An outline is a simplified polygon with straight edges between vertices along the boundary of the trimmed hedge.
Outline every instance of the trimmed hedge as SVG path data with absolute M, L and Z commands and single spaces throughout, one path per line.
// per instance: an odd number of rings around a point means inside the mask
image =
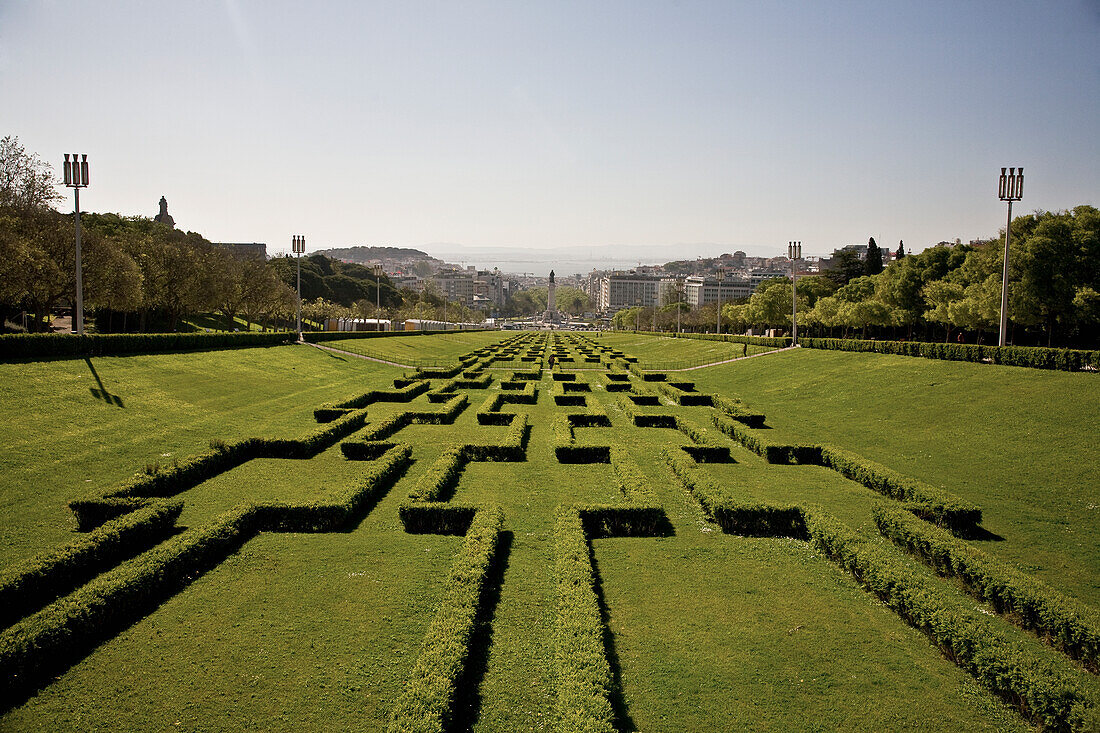
M 406 532 L 413 534 L 465 535 L 478 509 L 477 507 L 456 505 L 446 502 L 418 502 L 416 503 L 404 503 L 399 506 L 398 513 Z
M 340 449 L 345 458 L 349 460 L 375 460 L 387 451 L 394 447 L 394 443 L 383 441 L 349 441 L 340 442 Z
M 455 447 L 446 450 L 420 479 L 409 495 L 410 500 L 421 502 L 445 501 L 450 497 L 446 495 L 455 488 L 468 460 L 462 447 Z
M 1095 731 L 1100 724 L 1100 685 L 1095 677 L 1069 666 L 1056 651 L 1022 642 L 972 606 L 974 602 L 961 599 L 948 587 L 932 581 L 882 551 L 875 541 L 866 539 L 817 507 L 807 507 L 804 512 L 807 531 L 817 546 L 911 625 L 923 631 L 958 665 L 974 676 L 980 683 L 1012 704 L 1029 720 L 1044 729 L 1063 731 Z
M 720 415 L 714 413 L 713 420 L 716 427 L 770 463 L 777 464 L 822 464 L 822 447 L 817 445 L 784 444 L 773 442 L 759 432 L 752 432 L 740 424 L 727 419 Z
M 442 601 L 429 627 L 417 661 L 393 712 L 388 728 L 393 733 L 409 731 L 434 731 L 441 733 L 449 728 L 452 717 L 457 684 L 466 666 L 478 613 L 489 585 L 489 580 L 500 542 L 504 514 L 498 506 L 479 509 L 466 531 L 465 540 L 455 559 Z
M 303 332 L 302 337 L 303 341 L 314 343 L 333 340 L 400 337 L 428 336 L 455 333 L 451 331 L 422 330 L 406 331 L 399 331 L 364 331 L 360 332 L 348 331 L 319 331 Z M 488 328 L 484 329 L 463 329 L 463 332 L 496 330 Z
M 765 425 L 765 414 L 749 412 L 739 400 L 716 394 L 711 395 L 713 406 L 731 418 L 743 423 L 749 427 L 756 428 L 763 428 Z
M 163 601 L 240 547 L 255 531 L 255 506 L 243 506 L 225 513 L 198 529 L 184 533 L 92 580 L 75 591 L 19 622 L 0 634 L 0 711 L 17 704 L 38 685 L 63 671 L 100 644 L 152 610 Z
M 805 540 L 807 536 L 801 508 L 794 505 L 774 505 L 755 501 L 735 500 L 715 481 L 698 468 L 697 464 L 682 453 L 665 448 L 663 457 L 681 483 L 696 499 L 711 518 L 727 533 L 755 537 L 791 537 Z
M 1070 371 L 1100 370 L 1100 350 L 1077 350 L 1057 348 L 1018 346 L 993 346 L 941 343 L 813 338 L 800 339 L 800 345 L 808 348 L 902 355 L 944 360 L 978 362 L 1034 368 Z
M 37 556 L 4 571 L 0 576 L 0 627 L 5 627 L 73 590 L 101 572 L 152 547 L 170 536 L 183 506 L 181 500 L 159 502 L 104 525 L 80 539 Z
M 822 465 L 831 468 L 844 476 L 888 497 L 910 503 L 905 507 L 922 519 L 959 532 L 970 531 L 983 520 L 981 508 L 941 489 L 902 475 L 886 467 L 863 458 L 855 453 L 831 446 L 822 446 Z
M 881 505 L 874 508 L 874 521 L 883 535 L 908 552 L 921 558 L 942 576 L 958 578 L 978 598 L 991 604 L 997 613 L 1004 614 L 1023 627 L 1037 632 L 1043 640 L 1075 659 L 1079 660 L 1093 673 L 1100 671 L 1100 614 L 1096 609 L 1065 596 L 1030 576 L 902 510 Z
M 315 419 L 319 422 L 328 422 L 339 417 L 349 409 L 357 409 L 366 407 L 375 402 L 391 402 L 404 403 L 409 402 L 419 395 L 429 390 L 430 381 L 418 379 L 416 380 L 399 380 L 408 383 L 403 387 L 392 390 L 373 390 L 347 398 L 339 402 L 325 403 L 314 411 Z
M 198 351 L 228 348 L 243 348 L 289 344 L 298 340 L 295 332 L 275 332 L 271 333 L 241 333 L 95 334 L 76 335 L 68 334 L 0 334 L 0 361 L 29 360 L 44 358 L 62 358 L 168 352 Z
M 787 337 L 767 337 L 747 336 L 732 334 L 664 333 L 653 333 L 663 337 L 683 338 L 702 340 L 712 340 L 777 348 L 785 348 L 791 345 L 791 339 Z M 799 343 L 803 344 L 806 339 L 800 339 Z
M 613 679 L 603 642 L 605 630 L 596 592 L 589 547 L 581 517 L 576 508 L 563 507 L 558 510 L 554 536 L 556 602 L 554 676 L 555 694 L 553 727 L 563 733 L 614 733 L 614 714 L 610 701 L 610 693 Z

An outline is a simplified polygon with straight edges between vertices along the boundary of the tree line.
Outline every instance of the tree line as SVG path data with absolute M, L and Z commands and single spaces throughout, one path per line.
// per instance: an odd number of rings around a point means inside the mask
M 862 261 L 853 252 L 834 259 L 833 268 L 822 275 L 798 278 L 798 318 L 800 333 L 818 336 L 934 340 L 960 340 L 980 343 L 996 338 L 1000 316 L 1004 232 L 998 238 L 969 244 L 941 245 L 903 256 L 883 267 L 880 253 Z M 1100 210 L 1083 204 L 1063 212 L 1040 211 L 1013 219 L 1009 269 L 1009 343 L 1090 347 L 1100 342 Z M 750 298 L 722 303 L 722 330 L 740 332 L 750 329 L 791 328 L 792 290 L 789 279 L 779 278 L 763 282 Z M 683 330 L 712 332 L 717 326 L 716 304 L 690 309 L 678 293 L 671 304 L 657 309 L 625 309 L 613 318 L 615 328 L 675 330 L 678 309 Z

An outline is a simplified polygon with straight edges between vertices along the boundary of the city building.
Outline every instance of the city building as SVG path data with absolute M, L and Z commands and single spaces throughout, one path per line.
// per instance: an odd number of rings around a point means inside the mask
M 613 311 L 636 306 L 651 307 L 659 305 L 661 294 L 661 283 L 665 278 L 653 275 L 640 275 L 635 272 L 614 272 L 601 278 L 598 307 L 602 311 Z

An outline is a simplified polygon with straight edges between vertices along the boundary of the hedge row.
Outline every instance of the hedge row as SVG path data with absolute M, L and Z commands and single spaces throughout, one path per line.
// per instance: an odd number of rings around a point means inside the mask
M 732 461 L 728 445 L 721 445 L 707 429 L 701 427 L 678 416 L 675 416 L 675 427 L 692 441 L 693 445 L 681 447 L 697 462 L 720 462 L 724 463 Z
M 774 442 L 757 432 L 751 431 L 741 424 L 727 419 L 718 414 L 713 414 L 713 421 L 716 427 L 770 463 L 779 464 L 821 464 L 821 446 L 811 445 L 785 444 Z
M 345 458 L 349 460 L 375 460 L 396 445 L 394 443 L 385 441 L 354 441 L 348 440 L 340 443 L 340 449 Z
M 901 561 L 888 556 L 877 543 L 861 536 L 817 507 L 807 507 L 804 514 L 807 532 L 825 554 L 851 573 L 858 581 L 913 626 L 925 632 L 954 662 L 974 676 L 980 683 L 1017 707 L 1024 716 L 1045 730 L 1070 731 L 1097 730 L 1100 725 L 1100 683 L 1086 671 L 1071 668 L 1056 651 L 1022 641 L 942 583 L 935 583 Z
M 944 360 L 978 362 L 1034 368 L 1073 371 L 1089 370 L 1094 371 L 1100 369 L 1100 350 L 1078 350 L 1055 348 L 1016 346 L 991 346 L 943 343 L 886 341 L 844 339 L 806 338 L 800 340 L 800 345 L 808 348 L 903 355 Z
M 765 415 L 760 413 L 751 413 L 739 400 L 716 394 L 711 395 L 713 406 L 729 417 L 753 428 L 761 428 L 765 426 Z
M 942 576 L 958 578 L 976 597 L 991 604 L 998 614 L 1007 614 L 1015 622 L 1038 633 L 1044 640 L 1082 663 L 1093 673 L 1100 671 L 1100 614 L 1096 609 L 1065 596 L 1030 576 L 902 510 L 887 506 L 879 506 L 874 509 L 874 520 L 882 534 L 908 552 L 919 556 Z
M 258 531 L 323 532 L 341 529 L 353 521 L 378 500 L 405 472 L 411 461 L 411 447 L 406 444 L 398 444 L 369 464 L 366 472 L 360 475 L 347 487 L 304 504 L 291 504 L 280 502 L 269 502 L 255 506 Z
M 375 402 L 386 402 L 407 403 L 430 388 L 430 382 L 426 380 L 410 380 L 405 386 L 391 390 L 373 390 L 347 398 L 339 402 L 325 403 L 313 412 L 317 422 L 328 422 L 339 417 L 351 409 L 361 409 Z
M 680 383 L 664 382 L 657 385 L 658 391 L 671 399 L 676 403 L 682 406 L 713 406 L 713 401 L 712 395 L 695 392 L 691 390 L 686 390 L 679 385 L 691 383 Z
M 981 508 L 937 487 L 912 479 L 849 451 L 832 446 L 779 444 L 715 413 L 712 420 L 717 427 L 771 463 L 787 464 L 792 463 L 821 465 L 835 470 L 844 476 L 888 497 L 905 503 L 905 508 L 925 520 L 961 533 L 972 531 L 982 520 Z
M 822 446 L 822 465 L 831 468 L 844 476 L 888 497 L 909 503 L 906 508 L 924 520 L 962 532 L 970 531 L 982 521 L 982 509 L 944 490 L 910 478 L 849 451 L 831 446 Z
M 153 609 L 161 602 L 233 552 L 254 533 L 254 507 L 244 506 L 223 514 L 200 528 L 180 535 L 92 580 L 75 591 L 16 624 L 0 634 L 0 710 L 6 710 L 22 701 L 36 686 L 56 675 L 80 659 L 99 644 L 108 639 Z
M 88 334 L 82 335 L 60 334 L 0 334 L 0 361 L 61 357 L 102 356 L 147 353 L 197 351 L 227 348 L 242 348 L 277 345 L 293 343 L 298 338 L 294 332 L 276 332 L 272 333 L 181 333 L 159 334 Z
M 148 497 L 168 497 L 192 488 L 253 458 L 264 457 L 295 458 L 309 457 L 334 444 L 343 437 L 361 428 L 366 420 L 366 408 L 352 412 L 298 439 L 247 438 L 220 444 L 208 451 L 149 474 L 140 474 L 117 487 L 71 501 L 69 505 L 77 520 L 79 531 L 86 531 L 99 526 L 104 522 L 149 504 Z
M 479 507 L 458 505 L 447 502 L 422 502 L 410 503 L 406 502 L 399 506 L 398 513 L 406 532 L 413 534 L 422 534 L 465 535 Z
M 509 378 L 512 381 L 537 381 L 541 380 L 541 370 L 530 370 L 528 371 L 513 371 Z
M 398 337 L 428 336 L 454 333 L 450 331 L 422 330 L 406 331 L 370 331 L 360 332 L 338 331 L 319 331 L 303 332 L 301 340 L 313 343 L 335 340 Z M 491 330 L 496 329 L 463 329 L 464 332 Z
M 563 507 L 558 510 L 554 536 L 556 595 L 554 686 L 555 690 L 554 729 L 563 733 L 614 733 L 614 715 L 610 700 L 613 677 L 604 646 L 604 626 L 597 596 L 588 543 L 580 514 L 576 508 Z
M 741 343 L 776 348 L 784 348 L 791 345 L 791 339 L 787 337 L 762 337 L 731 334 L 664 333 L 656 334 L 665 337 L 682 338 L 704 340 L 712 340 L 735 343 Z M 806 339 L 800 339 L 799 343 L 803 344 Z
M 801 509 L 794 505 L 775 505 L 754 501 L 736 500 L 714 480 L 699 469 L 697 464 L 681 452 L 665 449 L 662 453 L 665 460 L 681 483 L 700 504 L 709 516 L 727 533 L 755 537 L 792 537 L 798 539 L 806 539 L 806 531 Z
M 6 627 L 76 588 L 103 571 L 150 548 L 167 538 L 175 530 L 175 524 L 183 506 L 182 501 L 162 501 L 113 521 L 74 541 L 7 569 L 0 576 L 0 627 Z
M 501 508 L 493 506 L 479 509 L 468 527 L 463 545 L 455 559 L 442 601 L 429 627 L 417 661 L 393 712 L 388 729 L 392 733 L 412 731 L 431 731 L 441 733 L 449 728 L 452 718 L 457 684 L 466 666 L 477 617 L 485 596 L 500 540 L 503 518 Z

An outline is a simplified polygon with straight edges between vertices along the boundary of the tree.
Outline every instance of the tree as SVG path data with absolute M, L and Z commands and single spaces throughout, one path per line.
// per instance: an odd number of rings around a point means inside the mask
M 883 271 L 883 261 L 882 252 L 872 236 L 868 242 L 868 247 L 866 257 L 864 263 L 864 271 L 866 275 L 876 275 Z
M 0 207 L 13 210 L 20 215 L 36 210 L 44 210 L 60 199 L 55 187 L 57 183 L 53 176 L 51 167 L 32 152 L 28 154 L 16 136 L 6 136 L 0 140 Z
M 848 250 L 841 250 L 835 254 L 826 275 L 839 286 L 845 285 L 852 279 L 866 274 L 864 264 L 855 252 Z
M 945 341 L 949 341 L 954 322 L 951 317 L 950 308 L 951 304 L 962 299 L 964 292 L 963 287 L 957 283 L 942 279 L 929 283 L 923 290 L 923 295 L 930 308 L 924 314 L 927 320 L 943 324 L 946 328 L 946 334 Z
M 905 257 L 906 253 L 904 249 L 903 241 L 899 239 L 899 246 L 895 254 L 895 259 L 899 260 Z

